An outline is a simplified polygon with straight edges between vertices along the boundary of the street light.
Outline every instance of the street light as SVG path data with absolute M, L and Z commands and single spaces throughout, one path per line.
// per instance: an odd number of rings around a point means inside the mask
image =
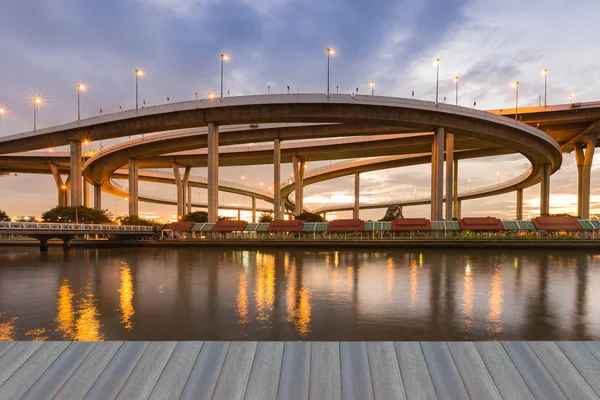
M 221 55 L 221 101 L 223 98 L 223 82 L 224 66 L 224 62 L 229 60 L 229 56 L 227 54 L 223 53 Z
M 34 121 L 34 133 L 36 130 L 36 119 L 37 109 L 42 102 L 42 100 L 39 96 L 35 96 L 32 100 L 33 100 Z
M 519 86 L 520 82 L 518 81 L 515 82 L 511 85 L 516 88 L 516 95 L 515 112 L 515 120 L 518 120 L 518 94 Z
M 548 71 L 549 70 L 545 69 L 541 72 L 544 76 L 544 107 L 547 107 L 547 75 Z
M 374 94 L 374 89 L 375 83 L 376 82 L 372 81 L 371 80 L 370 85 L 372 93 L 372 97 Z
M 572 104 L 572 100 L 574 96 L 574 95 L 572 92 L 569 96 L 569 104 Z
M 458 86 L 459 78 L 457 75 L 454 79 L 455 85 L 455 105 L 458 106 Z
M 6 109 L 0 106 L 0 136 L 1 134 L 1 119 L 2 121 L 6 112 Z
M 439 76 L 440 62 L 440 58 L 437 58 L 435 61 L 436 68 L 437 72 L 436 79 L 436 90 L 435 103 L 438 104 L 439 83 Z
M 78 103 L 78 122 L 79 122 L 81 118 L 80 109 L 80 94 L 86 90 L 86 86 L 82 83 L 78 83 L 80 84 L 77 84 Z
M 327 48 L 327 95 L 329 98 L 330 92 L 330 56 L 335 54 L 335 52 L 333 49 L 329 48 Z
M 138 83 L 140 78 L 143 77 L 144 74 L 142 70 L 140 69 L 135 69 L 134 72 L 135 72 L 136 82 L 136 112 L 138 109 Z
M 210 92 L 208 94 L 208 99 L 212 99 L 210 100 L 214 99 L 214 94 Z

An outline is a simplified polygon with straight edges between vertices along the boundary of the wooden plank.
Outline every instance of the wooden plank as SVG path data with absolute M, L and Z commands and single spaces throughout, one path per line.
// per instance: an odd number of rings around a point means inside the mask
M 401 378 L 400 371 L 393 343 L 389 342 L 367 342 L 367 348 L 368 358 L 372 381 L 374 398 L 379 399 L 394 399 L 401 400 L 406 398 Z
M 338 342 L 313 342 L 311 345 L 311 360 L 310 375 L 309 398 L 316 400 L 322 399 L 341 400 L 342 396 L 341 371 L 340 358 L 340 346 Z
M 204 342 L 178 342 L 172 354 L 159 379 L 155 385 L 149 398 L 155 400 L 169 398 L 177 399 L 183 391 L 192 369 L 196 361 L 201 348 Z
M 421 345 L 426 362 L 439 399 L 450 399 L 454 400 L 463 399 L 468 400 L 469 398 L 467 391 L 451 355 L 446 342 L 422 342 Z
M 556 342 L 556 344 L 569 360 L 579 373 L 586 381 L 589 386 L 595 391 L 596 395 L 600 396 L 600 360 L 598 360 L 585 344 L 581 342 Z
M 519 372 L 500 342 L 475 342 L 474 344 L 496 386 L 502 397 L 506 399 L 513 399 L 534 400 L 533 395 Z
M 181 399 L 188 400 L 192 400 L 211 399 L 217 380 L 231 342 L 205 342 L 201 349 L 195 364 L 190 374 L 181 396 Z
M 118 394 L 136 365 L 143 355 L 149 345 L 149 342 L 125 342 L 119 349 L 92 387 L 84 398 L 92 400 L 95 399 L 101 400 L 108 399 L 114 399 Z
M 373 390 L 366 344 L 363 342 L 341 342 L 340 347 L 341 370 L 342 388 L 342 398 L 348 400 L 364 400 L 373 399 Z
M 2 341 L 4 342 L 0 342 L 0 358 L 11 348 L 16 344 L 16 342 L 12 342 Z
M 279 386 L 277 398 L 283 400 L 294 400 L 298 399 L 303 400 L 308 399 L 310 371 L 310 366 L 311 342 L 286 342 L 284 349 L 281 374 L 280 372 Z
M 591 351 L 596 358 L 600 360 L 600 342 L 596 341 L 592 341 L 588 342 L 585 342 L 586 347 Z
M 256 342 L 233 342 L 230 347 L 225 360 L 218 379 L 213 396 L 214 399 L 237 399 L 241 400 L 243 399 L 250 374 L 257 344 Z
M 528 342 L 529 345 L 565 395 L 569 398 L 584 399 L 599 399 L 590 387 L 567 358 L 553 342 Z
M 152 342 L 148 347 L 128 378 L 118 395 L 116 399 L 147 399 L 159 378 L 175 347 L 176 342 Z
M 54 397 L 64 384 L 95 347 L 97 343 L 89 342 L 72 342 L 62 353 L 24 395 L 23 399 L 30 399 L 34 400 L 42 398 L 50 398 Z
M 42 346 L 26 360 L 17 371 L 14 372 L 0 387 L 0 399 L 14 399 L 21 398 L 28 390 L 61 354 L 71 343 L 69 342 L 44 342 Z
M 99 342 L 93 349 L 87 357 L 74 372 L 58 392 L 55 397 L 56 400 L 65 399 L 81 399 L 88 392 L 122 345 L 124 342 Z
M 548 400 L 555 399 L 565 399 L 564 395 L 554 380 L 544 367 L 531 348 L 526 342 L 503 342 L 502 344 L 516 367 L 531 391 L 536 398 Z
M 0 386 L 36 351 L 40 348 L 43 343 L 41 342 L 18 342 L 17 344 L 9 349 L 0 360 Z
M 437 399 L 436 392 L 419 342 L 394 342 L 394 346 L 400 369 L 404 389 L 407 399 L 425 400 Z
M 253 364 L 246 389 L 245 399 L 250 400 L 276 400 L 283 357 L 284 346 L 284 342 L 258 342 Z
M 477 350 L 472 342 L 448 342 L 447 344 L 455 364 L 469 395 L 473 399 L 494 399 L 501 400 L 502 398 Z

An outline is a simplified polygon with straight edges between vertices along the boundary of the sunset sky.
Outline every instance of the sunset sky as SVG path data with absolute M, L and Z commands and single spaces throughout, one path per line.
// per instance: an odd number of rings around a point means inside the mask
M 134 68 L 143 68 L 146 75 L 140 86 L 140 99 L 151 105 L 194 99 L 194 93 L 219 92 L 220 54 L 224 51 L 232 56 L 225 69 L 225 89 L 233 96 L 271 92 L 284 93 L 288 85 L 296 92 L 326 92 L 326 47 L 337 49 L 331 64 L 331 86 L 345 93 L 370 91 L 368 83 L 375 80 L 377 95 L 409 97 L 414 89 L 416 99 L 434 100 L 436 72 L 433 60 L 440 56 L 440 98 L 454 99 L 454 76 L 460 76 L 460 105 L 488 109 L 514 107 L 514 92 L 509 83 L 520 80 L 520 106 L 538 105 L 538 96 L 543 93 L 542 69 L 548 68 L 548 104 L 568 103 L 571 92 L 577 101 L 600 101 L 600 70 L 597 65 L 600 44 L 597 33 L 600 10 L 597 0 L 566 1 L 466 0 L 377 0 L 372 2 L 351 0 L 110 0 L 99 2 L 68 0 L 5 1 L 0 14 L 0 51 L 2 63 L 0 78 L 0 104 L 10 111 L 1 121 L 0 135 L 5 136 L 32 130 L 31 95 L 40 94 L 46 101 L 38 116 L 38 127 L 48 127 L 77 119 L 77 82 L 86 81 L 89 90 L 82 99 L 82 118 L 133 107 L 135 100 Z M 52 175 L 30 176 L 0 176 L 0 207 L 12 216 L 37 215 L 56 205 L 56 189 Z M 362 174 L 361 202 L 377 202 L 417 195 L 424 196 L 430 191 L 429 164 Z M 459 190 L 468 188 L 470 178 L 473 189 L 497 183 L 498 174 L 503 181 L 524 173 L 526 158 L 517 155 L 463 161 L 459 168 Z M 551 212 L 575 212 L 576 203 L 576 168 L 573 154 L 565 156 L 562 168 L 551 179 Z M 353 177 L 348 177 L 308 186 L 305 190 L 305 206 L 353 201 Z M 515 193 L 463 202 L 463 216 L 488 215 L 514 219 Z M 239 182 L 244 174 L 248 186 L 272 185 L 273 174 L 271 165 L 239 168 L 221 168 L 220 179 Z M 140 203 L 141 216 L 172 218 L 176 207 Z M 525 190 L 525 217 L 539 213 L 539 185 Z M 173 188 L 163 185 L 140 183 L 140 194 L 173 198 Z M 600 213 L 600 189 L 595 171 L 600 163 L 597 158 L 592 175 L 592 214 Z M 102 206 L 114 213 L 125 214 L 127 202 L 105 194 Z M 429 206 L 405 208 L 404 216 L 429 216 Z M 250 200 L 226 193 L 220 198 L 228 204 L 249 204 Z M 385 210 L 361 211 L 362 219 L 380 219 Z M 193 200 L 206 202 L 206 190 L 194 190 Z M 192 174 L 206 177 L 206 168 L 196 168 Z M 291 165 L 282 166 L 282 178 L 290 175 Z M 330 218 L 348 218 L 352 213 L 344 211 Z M 310 169 L 324 164 L 311 162 Z

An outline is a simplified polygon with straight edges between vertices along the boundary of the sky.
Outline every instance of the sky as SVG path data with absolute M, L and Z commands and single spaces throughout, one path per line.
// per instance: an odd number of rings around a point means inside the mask
M 344 93 L 369 91 L 368 82 L 375 81 L 376 95 L 407 97 L 434 100 L 436 72 L 433 60 L 440 56 L 440 98 L 454 99 L 454 76 L 460 76 L 459 103 L 487 110 L 514 106 L 514 92 L 509 83 L 519 80 L 520 106 L 536 105 L 543 90 L 542 69 L 548 69 L 548 104 L 568 103 L 571 92 L 577 101 L 597 101 L 599 88 L 597 24 L 600 14 L 597 0 L 531 0 L 526 2 L 513 0 L 374 0 L 369 2 L 353 0 L 107 0 L 98 3 L 73 0 L 4 1 L 0 15 L 0 52 L 2 63 L 0 78 L 0 103 L 10 111 L 1 121 L 0 136 L 32 130 L 31 96 L 39 93 L 45 100 L 37 118 L 39 128 L 75 121 L 77 114 L 76 84 L 83 80 L 90 90 L 82 97 L 82 117 L 135 107 L 135 68 L 141 68 L 147 73 L 140 85 L 140 99 L 149 105 L 193 99 L 195 94 L 219 93 L 220 54 L 224 52 L 232 57 L 225 67 L 225 89 L 232 96 L 273 92 L 285 92 L 287 87 L 299 92 L 326 92 L 326 47 L 337 49 L 331 61 L 331 86 Z M 31 176 L 0 176 L 0 207 L 12 216 L 38 215 L 56 205 L 56 188 L 51 175 Z M 374 202 L 429 192 L 429 165 L 422 165 L 361 174 L 361 202 Z M 468 188 L 470 178 L 473 189 L 497 183 L 498 175 L 507 180 L 524 172 L 526 160 L 520 154 L 462 161 L 459 168 L 459 191 Z M 551 212 L 574 212 L 576 207 L 576 168 L 573 154 L 565 156 L 562 168 L 551 179 Z M 328 203 L 351 202 L 354 186 L 352 176 L 305 187 L 305 207 Z M 516 197 L 514 193 L 463 202 L 463 216 L 495 216 L 514 219 Z M 245 185 L 272 184 L 272 166 L 266 165 L 245 168 L 221 167 L 220 180 L 237 181 L 246 174 Z M 176 207 L 140 203 L 140 215 L 148 217 L 173 218 Z M 536 215 L 539 209 L 539 185 L 525 190 L 525 216 Z M 600 163 L 597 157 L 592 171 L 592 214 L 600 213 L 600 189 L 596 172 Z M 157 184 L 140 183 L 140 194 L 171 197 L 173 189 Z M 113 213 L 125 214 L 126 201 L 104 194 L 103 206 Z M 429 216 L 429 206 L 405 207 L 404 216 Z M 233 194 L 222 194 L 221 199 L 229 204 L 249 204 L 249 200 Z M 361 211 L 362 219 L 381 219 L 385 210 Z M 206 190 L 194 189 L 193 200 L 206 201 Z M 330 218 L 350 218 L 351 212 L 341 212 Z M 283 165 L 282 176 L 290 175 L 292 165 Z M 196 168 L 192 174 L 206 177 L 205 168 Z M 323 164 L 314 162 L 309 169 Z

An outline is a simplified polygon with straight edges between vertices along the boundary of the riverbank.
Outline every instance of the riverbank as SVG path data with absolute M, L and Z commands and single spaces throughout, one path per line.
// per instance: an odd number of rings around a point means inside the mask
M 284 240 L 276 239 L 263 240 L 257 239 L 222 239 L 216 240 L 206 239 L 131 241 L 95 240 L 73 240 L 71 246 L 81 248 L 121 248 L 128 247 L 132 248 L 149 247 L 221 247 L 247 249 L 272 247 L 281 248 L 333 248 L 343 248 L 347 249 L 362 248 L 462 248 L 520 248 L 543 249 L 577 249 L 600 250 L 600 240 L 565 239 L 561 238 L 546 239 L 478 238 L 441 238 L 437 239 L 367 239 L 353 240 L 333 239 L 329 240 L 299 239 Z M 0 246 L 20 246 L 39 247 L 39 242 L 35 240 L 0 240 Z M 62 246 L 62 240 L 53 240 L 48 242 L 49 247 Z

